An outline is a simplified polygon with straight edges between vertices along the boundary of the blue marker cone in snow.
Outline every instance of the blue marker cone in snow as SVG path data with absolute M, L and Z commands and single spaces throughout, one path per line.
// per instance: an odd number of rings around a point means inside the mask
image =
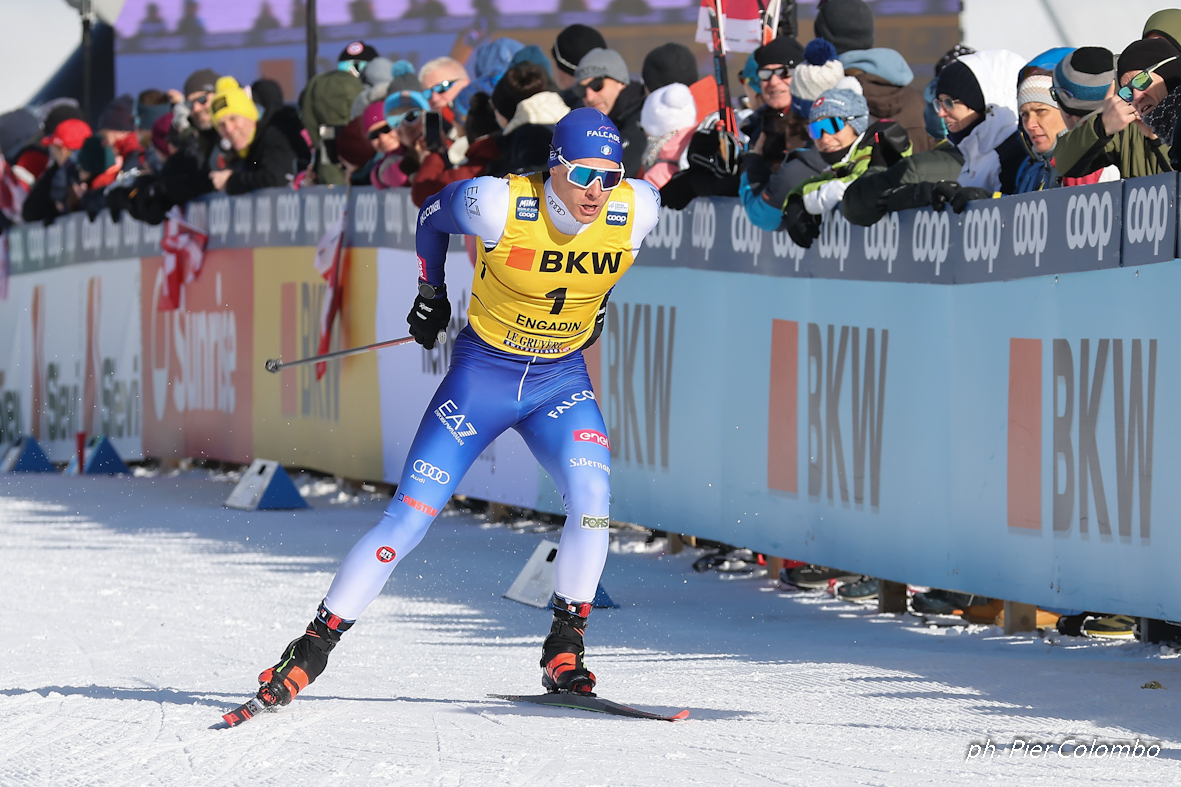
M 84 453 L 83 475 L 102 475 L 131 474 L 130 470 L 120 457 L 113 446 L 105 435 L 96 435 L 87 442 Z M 78 475 L 78 461 L 76 456 L 71 459 L 64 472 L 65 475 Z
M 0 473 L 35 472 L 56 472 L 57 468 L 51 463 L 36 439 L 31 436 L 21 436 L 8 449 L 0 463 Z

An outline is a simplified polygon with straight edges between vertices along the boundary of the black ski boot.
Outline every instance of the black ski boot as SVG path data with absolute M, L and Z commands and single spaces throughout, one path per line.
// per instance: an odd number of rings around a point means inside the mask
M 543 670 L 542 684 L 549 693 L 564 692 L 588 694 L 592 696 L 596 680 L 583 661 L 584 653 L 583 639 L 589 614 L 592 607 L 590 603 L 573 604 L 555 594 L 550 601 L 554 611 L 554 617 L 550 632 L 543 645 L 543 653 L 540 664 Z
M 346 621 L 333 614 L 321 603 L 317 611 L 316 618 L 311 622 L 302 636 L 289 643 L 279 663 L 259 674 L 260 688 L 256 697 L 267 707 L 289 704 L 297 694 L 313 682 L 326 668 L 328 656 L 339 640 L 341 635 L 351 627 L 355 621 Z

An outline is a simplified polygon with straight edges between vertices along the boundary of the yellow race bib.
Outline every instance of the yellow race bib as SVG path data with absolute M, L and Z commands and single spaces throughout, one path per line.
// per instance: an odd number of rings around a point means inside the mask
M 480 242 L 468 316 L 470 324 L 479 336 L 493 346 L 514 354 L 560 356 L 576 351 L 591 337 L 598 308 L 609 291 L 632 264 L 631 238 L 635 209 L 635 192 L 626 180 L 613 190 L 598 218 L 578 236 L 560 234 L 548 219 L 542 174 L 525 176 L 509 175 L 511 199 L 504 234 L 495 248 L 486 251 Z

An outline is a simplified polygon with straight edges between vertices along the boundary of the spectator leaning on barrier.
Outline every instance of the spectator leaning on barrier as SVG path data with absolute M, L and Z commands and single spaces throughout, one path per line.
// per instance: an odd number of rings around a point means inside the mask
M 294 107 L 282 105 L 267 112 L 260 117 L 259 108 L 232 77 L 221 77 L 216 84 L 217 91 L 212 103 L 212 118 L 222 137 L 231 146 L 233 159 L 229 170 L 210 172 L 209 177 L 215 189 L 231 194 L 241 194 L 264 188 L 289 186 L 296 175 L 308 165 L 310 152 L 303 140 L 299 117 Z
M 340 54 L 336 70 L 317 74 L 308 82 L 299 100 L 299 113 L 310 137 L 313 151 L 313 174 L 317 183 L 342 185 L 346 182 L 343 168 L 335 163 L 335 130 L 350 122 L 353 102 L 366 87 L 359 77 L 366 64 L 377 57 L 376 49 L 362 41 L 348 43 Z
M 842 211 L 850 222 L 869 227 L 886 213 L 929 205 L 940 211 L 948 203 L 959 214 L 971 200 L 987 198 L 998 192 L 1011 195 L 1016 189 L 1016 174 L 1025 155 L 1018 129 L 1016 109 L 1016 81 L 1023 64 L 1021 58 L 1008 50 L 991 50 L 965 56 L 947 65 L 939 76 L 936 108 L 948 127 L 948 138 L 929 151 L 918 153 L 882 172 L 870 172 L 851 185 L 842 203 Z
M 560 90 L 560 95 L 571 109 L 582 106 L 581 97 L 574 88 L 577 83 L 574 75 L 582 58 L 593 49 L 608 49 L 607 44 L 600 31 L 582 24 L 574 24 L 563 29 L 555 39 L 551 52 L 556 67 L 553 74 L 556 83 Z
M 623 57 L 615 50 L 596 48 L 587 53 L 580 62 L 574 76 L 584 104 L 605 113 L 615 124 L 623 141 L 623 163 L 626 177 L 635 177 L 639 170 L 647 139 L 640 124 L 640 119 L 646 91 L 642 83 L 630 80 L 628 69 Z
M 1059 134 L 1066 129 L 1062 113 L 1051 92 L 1053 86 L 1052 69 L 1074 50 L 1058 47 L 1036 57 L 1022 70 L 1017 95 L 1017 102 L 1022 142 L 1026 148 L 1027 156 L 1018 169 L 1015 193 L 1026 193 L 1059 186 L 1053 166 L 1054 151 Z
M 847 75 L 856 77 L 862 85 L 872 120 L 892 118 L 905 128 L 917 153 L 932 149 L 935 141 L 926 135 L 923 95 L 910 86 L 914 76 L 904 58 L 894 49 L 874 47 L 875 23 L 873 11 L 864 0 L 827 0 L 819 6 L 814 26 L 814 34 L 831 42 L 839 53 Z
M 1177 83 L 1180 59 L 1171 60 L 1180 54 L 1162 39 L 1145 39 L 1129 45 L 1113 69 L 1109 50 L 1092 47 L 1081 48 L 1055 70 L 1055 86 L 1061 100 L 1069 104 L 1081 95 L 1093 103 L 1101 86 L 1105 93 L 1099 108 L 1081 119 L 1060 138 L 1055 153 L 1055 169 L 1065 180 L 1084 177 L 1111 165 L 1117 167 L 1122 178 L 1138 177 L 1172 171 L 1169 161 L 1169 147 L 1145 121 L 1140 108 L 1147 112 L 1155 108 L 1168 89 L 1166 81 L 1159 71 L 1164 68 L 1170 82 Z M 1120 79 L 1119 89 L 1114 82 L 1102 83 L 1117 73 Z M 1142 91 L 1131 84 L 1133 80 L 1145 87 Z
M 92 135 L 90 127 L 83 120 L 71 118 L 58 123 L 52 134 L 41 139 L 41 145 L 48 150 L 50 163 L 35 182 L 25 199 L 22 208 L 23 221 L 50 221 L 58 215 L 68 211 L 64 203 L 64 185 L 68 179 L 67 170 L 74 166 L 70 159 Z M 59 182 L 55 190 L 55 180 Z
M 849 185 L 872 167 L 886 168 L 913 154 L 913 147 L 904 128 L 893 120 L 881 120 L 870 123 L 869 111 L 858 80 L 847 76 L 833 88 L 822 93 L 812 105 L 808 134 L 814 139 L 818 152 L 830 166 L 827 172 L 795 187 L 789 195 L 783 213 L 783 223 L 770 229 L 784 227 L 797 245 L 808 248 L 820 233 L 820 224 L 825 215 L 839 206 Z
M 645 100 L 641 114 L 641 126 L 649 139 L 642 159 L 642 178 L 652 184 L 658 189 L 664 186 L 675 173 L 688 166 L 687 148 L 697 126 L 697 109 L 691 92 L 686 84 L 676 82 L 656 88 Z
M 1096 139 L 1091 140 L 1091 146 L 1084 150 L 1085 141 L 1081 137 L 1075 138 L 1071 132 L 1080 124 L 1093 122 L 1093 114 L 1102 110 L 1106 97 L 1110 94 L 1115 78 L 1115 57 L 1109 50 L 1099 47 L 1083 47 L 1064 58 L 1056 65 L 1053 74 L 1052 94 L 1060 107 L 1066 131 L 1061 134 L 1055 147 L 1054 167 L 1062 186 L 1084 185 L 1101 182 L 1114 182 L 1122 178 L 1112 143 L 1095 146 Z M 1145 141 L 1144 135 L 1138 135 L 1140 141 Z

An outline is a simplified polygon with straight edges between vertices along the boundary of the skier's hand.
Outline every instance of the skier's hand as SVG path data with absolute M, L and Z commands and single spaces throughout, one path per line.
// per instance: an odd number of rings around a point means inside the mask
M 411 334 L 417 342 L 426 349 L 433 349 L 439 340 L 439 335 L 445 331 L 451 318 L 451 304 L 445 294 L 440 297 L 433 299 L 425 299 L 420 295 L 416 296 L 415 303 L 407 318 Z

